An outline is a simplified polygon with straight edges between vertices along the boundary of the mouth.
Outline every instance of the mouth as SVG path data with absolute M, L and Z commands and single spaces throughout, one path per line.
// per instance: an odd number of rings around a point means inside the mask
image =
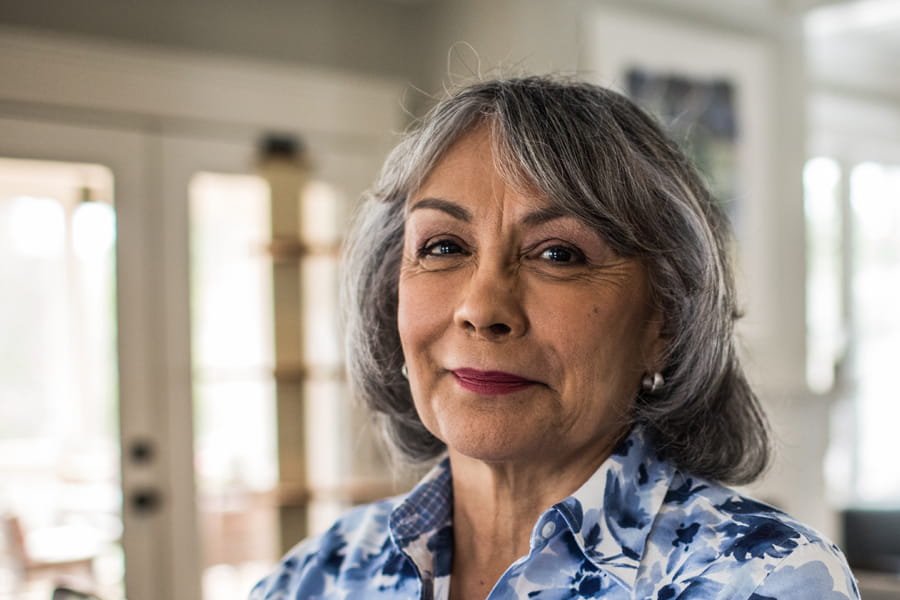
M 462 368 L 451 371 L 460 386 L 465 389 L 483 395 L 497 395 L 506 394 L 522 390 L 539 383 L 513 374 L 497 371 L 483 371 L 466 368 Z

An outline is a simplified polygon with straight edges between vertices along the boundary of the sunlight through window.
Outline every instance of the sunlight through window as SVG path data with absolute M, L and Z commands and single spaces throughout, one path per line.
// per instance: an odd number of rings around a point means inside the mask
M 865 163 L 857 166 L 852 172 L 850 182 L 852 212 L 855 226 L 853 293 L 855 337 L 855 353 L 853 369 L 858 383 L 857 391 L 859 471 L 859 495 L 862 500 L 873 503 L 900 502 L 900 474 L 893 464 L 900 451 L 900 442 L 896 430 L 900 415 L 895 374 L 900 353 L 900 221 L 900 167 Z
M 0 159 L 0 312 L 0 464 L 0 536 L 11 571 L 4 577 L 5 562 L 0 562 L 0 597 L 48 598 L 54 581 L 64 573 L 109 597 L 121 597 L 124 566 L 119 542 L 122 530 L 119 461 L 115 283 L 115 219 L 112 205 L 113 179 L 109 169 L 96 165 Z

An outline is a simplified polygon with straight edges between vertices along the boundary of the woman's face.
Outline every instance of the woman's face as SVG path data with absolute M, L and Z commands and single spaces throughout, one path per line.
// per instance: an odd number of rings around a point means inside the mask
M 484 127 L 464 137 L 447 152 L 409 202 L 399 286 L 398 324 L 413 397 L 422 422 L 454 452 L 489 462 L 528 460 L 566 461 L 579 453 L 605 450 L 622 435 L 625 418 L 644 372 L 655 368 L 659 351 L 659 323 L 649 302 L 645 270 L 639 262 L 618 257 L 595 231 L 572 217 L 558 213 L 545 199 L 508 186 L 495 168 L 489 133 Z

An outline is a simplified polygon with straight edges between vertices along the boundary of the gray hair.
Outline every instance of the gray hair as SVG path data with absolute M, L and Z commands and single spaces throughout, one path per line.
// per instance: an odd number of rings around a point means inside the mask
M 558 207 L 594 228 L 620 256 L 641 260 L 647 270 L 652 300 L 663 317 L 665 386 L 656 392 L 640 391 L 634 399 L 631 418 L 651 434 L 659 450 L 684 471 L 730 484 L 751 482 L 765 469 L 769 458 L 769 439 L 766 418 L 744 375 L 735 348 L 733 327 L 737 314 L 733 278 L 729 260 L 730 226 L 720 206 L 711 196 L 687 158 L 649 116 L 623 95 L 588 83 L 545 77 L 531 77 L 481 82 L 465 87 L 440 102 L 391 152 L 374 186 L 365 194 L 349 235 L 344 257 L 348 368 L 355 395 L 380 416 L 388 436 L 402 456 L 417 462 L 435 458 L 445 446 L 425 429 L 417 414 L 408 384 L 400 373 L 404 360 L 397 326 L 398 280 L 403 241 L 406 201 L 453 143 L 480 125 L 490 127 L 500 168 L 508 180 L 533 186 Z

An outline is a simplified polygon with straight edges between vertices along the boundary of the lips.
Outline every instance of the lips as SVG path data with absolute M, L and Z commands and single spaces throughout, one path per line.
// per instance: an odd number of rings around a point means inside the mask
M 451 371 L 459 385 L 465 389 L 482 395 L 497 395 L 506 394 L 522 390 L 538 383 L 513 374 L 497 371 L 482 371 L 466 368 Z

